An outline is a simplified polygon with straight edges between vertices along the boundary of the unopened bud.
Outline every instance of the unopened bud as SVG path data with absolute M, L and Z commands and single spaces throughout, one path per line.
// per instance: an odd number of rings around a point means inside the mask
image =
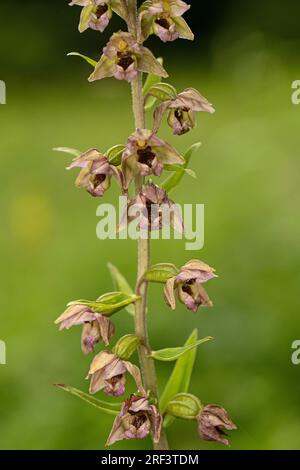
M 113 350 L 114 354 L 123 360 L 128 360 L 135 351 L 139 345 L 140 341 L 135 335 L 131 334 L 127 335 L 126 335 L 119 339 L 115 346 Z
M 203 407 L 199 399 L 195 396 L 191 394 L 185 393 L 181 393 L 174 396 L 173 398 L 168 404 L 166 411 L 169 415 L 179 418 L 193 420 L 197 418 Z

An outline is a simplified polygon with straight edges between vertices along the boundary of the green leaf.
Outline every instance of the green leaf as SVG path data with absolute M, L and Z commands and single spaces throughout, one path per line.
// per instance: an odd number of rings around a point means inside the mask
M 182 347 L 168 348 L 156 351 L 152 351 L 151 355 L 148 356 L 152 358 L 160 361 L 169 362 L 174 361 L 178 359 L 187 352 L 194 348 L 198 347 L 200 345 L 213 339 L 212 337 L 206 337 L 193 343 Z
M 143 97 L 144 95 L 145 97 L 151 88 L 153 86 L 159 83 L 161 83 L 162 79 L 160 76 L 150 73 L 145 81 L 143 88 Z M 161 58 L 159 58 L 157 59 L 160 64 L 163 65 L 163 59 Z
M 122 155 L 124 151 L 125 146 L 121 144 L 119 144 L 110 148 L 106 153 L 108 159 L 111 165 L 118 166 L 121 164 Z
M 164 101 L 176 99 L 177 95 L 177 92 L 175 88 L 171 85 L 167 83 L 158 83 L 150 88 L 147 94 L 147 95 L 152 96 L 160 100 L 160 101 Z
M 144 107 L 145 111 L 148 111 L 152 109 L 155 105 L 157 101 L 157 98 L 151 96 L 147 96 L 149 97 L 147 98 L 146 103 Z
M 134 291 L 133 290 L 125 278 L 116 267 L 112 263 L 108 263 L 107 265 L 111 275 L 113 281 L 114 287 L 115 288 L 128 295 L 134 295 Z M 134 316 L 135 312 L 134 306 L 131 304 L 126 307 L 125 308 L 127 312 Z
M 202 144 L 200 142 L 193 144 L 187 151 L 184 155 L 185 163 L 181 167 L 172 174 L 162 183 L 161 187 L 168 193 L 178 185 L 183 177 L 188 166 L 193 153 L 198 151 Z
M 80 53 L 76 52 L 71 52 L 66 55 L 68 56 L 77 56 L 83 59 L 88 63 L 95 68 L 97 64 L 97 62 L 89 57 Z
M 186 174 L 194 178 L 195 179 L 197 179 L 197 176 L 195 171 L 184 167 L 185 166 L 175 165 L 177 164 L 169 165 L 168 164 L 163 166 L 166 171 L 171 171 L 176 173 L 178 177 L 178 172 L 181 179 L 184 174 Z
M 150 282 L 164 283 L 169 279 L 177 275 L 179 271 L 178 270 L 175 265 L 174 265 L 170 263 L 159 263 L 157 264 L 152 266 L 144 275 L 143 279 Z
M 82 153 L 82 152 L 76 149 L 71 148 L 67 147 L 56 147 L 58 148 L 53 148 L 53 151 L 61 152 L 65 153 L 70 154 L 75 157 L 79 157 Z
M 109 316 L 115 313 L 140 299 L 140 297 L 133 295 L 128 295 L 122 292 L 113 292 L 111 293 L 107 293 L 99 297 L 96 301 L 92 301 L 81 299 L 70 302 L 67 306 L 78 304 L 93 308 L 96 312 L 106 316 Z
M 166 385 L 163 393 L 160 400 L 160 409 L 162 414 L 165 413 L 168 404 L 176 394 L 180 393 L 184 393 L 188 392 L 192 373 L 196 356 L 197 349 L 193 348 L 183 354 L 177 361 L 174 367 L 171 375 Z M 197 341 L 198 335 L 198 331 L 196 328 L 191 334 L 187 340 L 185 346 L 191 345 Z M 164 421 L 164 426 L 166 427 L 170 425 L 174 420 L 174 418 L 167 416 Z
M 121 408 L 122 403 L 110 403 L 97 399 L 94 397 L 73 387 L 67 385 L 61 384 L 55 384 L 56 387 L 68 392 L 93 406 L 106 413 L 114 416 L 118 415 Z

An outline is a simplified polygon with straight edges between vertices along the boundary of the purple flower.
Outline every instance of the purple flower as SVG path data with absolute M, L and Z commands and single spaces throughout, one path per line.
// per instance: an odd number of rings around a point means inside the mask
M 162 77 L 168 77 L 167 73 L 153 55 L 151 51 L 143 46 L 139 45 L 133 35 L 127 32 L 114 33 L 106 46 L 103 50 L 103 54 L 94 71 L 89 78 L 89 81 L 99 80 L 108 77 L 114 77 L 119 80 L 125 80 L 129 82 L 133 81 L 137 76 L 139 72 L 153 73 Z
M 142 393 L 144 393 L 144 389 L 142 384 L 141 375 L 138 367 L 127 361 L 121 360 L 116 354 L 106 351 L 102 351 L 94 358 L 91 364 L 88 376 L 91 379 L 90 384 L 90 393 L 94 394 L 102 389 L 107 395 L 117 396 L 116 397 L 123 395 L 125 391 L 126 378 L 125 376 L 126 372 L 129 372 L 135 380 L 138 390 Z
M 140 14 L 143 37 L 145 40 L 151 34 L 155 34 L 164 42 L 173 41 L 179 38 L 193 40 L 194 36 L 192 32 L 182 16 L 182 15 L 191 7 L 181 0 L 152 0 L 144 3 L 140 10 Z
M 195 127 L 195 112 L 207 112 L 213 114 L 215 110 L 205 97 L 204 97 L 196 90 L 192 88 L 188 88 L 177 95 L 176 99 L 164 101 L 157 107 L 154 113 L 154 130 L 156 133 L 160 126 L 163 115 L 168 110 L 168 125 L 172 128 L 175 135 L 181 135 L 186 133 L 191 129 Z
M 153 439 L 155 443 L 159 442 L 162 426 L 162 418 L 156 406 L 150 405 L 148 399 L 144 397 L 140 397 L 132 394 L 131 397 L 124 402 L 120 413 L 115 420 L 109 437 L 106 445 L 111 445 L 120 440 L 127 439 L 143 439 L 151 433 L 153 435 Z
M 160 176 L 163 170 L 165 164 L 184 164 L 184 158 L 171 146 L 159 138 L 157 136 L 153 131 L 145 129 L 139 129 L 128 138 L 128 142 L 122 157 L 122 166 L 124 181 L 124 190 L 128 189 L 129 184 L 134 177 L 139 174 L 143 176 L 153 175 Z
M 229 442 L 223 429 L 230 430 L 234 430 L 238 428 L 231 420 L 226 410 L 220 406 L 214 405 L 206 405 L 202 410 L 197 418 L 198 424 L 198 431 L 201 438 L 208 441 L 213 441 L 221 443 L 227 446 L 229 445 Z
M 103 32 L 107 27 L 112 16 L 112 11 L 115 11 L 119 16 L 124 17 L 125 14 L 124 7 L 121 0 L 74 0 L 69 3 L 70 7 L 74 5 L 82 6 L 82 9 L 79 26 L 79 30 L 81 33 L 90 28 L 97 31 Z
M 198 260 L 191 260 L 181 268 L 179 274 L 169 279 L 166 283 L 164 291 L 166 303 L 175 311 L 176 305 L 175 297 L 174 293 L 176 292 L 178 298 L 181 303 L 185 304 L 188 309 L 197 312 L 198 308 L 206 306 L 210 307 L 213 305 L 202 285 L 204 283 L 215 277 L 215 270 L 208 265 Z
M 139 216 L 139 225 L 142 230 L 160 230 L 165 225 L 170 225 L 181 234 L 183 231 L 183 224 L 181 214 L 174 202 L 169 199 L 165 190 L 152 183 L 149 183 L 144 185 L 139 194 L 129 202 L 125 216 L 128 220 L 130 222 Z
M 114 335 L 115 329 L 113 324 L 109 319 L 102 315 L 93 311 L 91 308 L 80 304 L 75 304 L 68 307 L 66 311 L 54 322 L 58 324 L 60 330 L 67 329 L 77 325 L 83 325 L 82 336 L 81 341 L 82 351 L 86 354 L 93 352 L 96 344 L 101 341 L 106 345 L 108 345 L 111 337 Z
M 120 185 L 122 185 L 122 176 L 120 171 L 114 166 L 110 164 L 106 156 L 101 153 L 96 149 L 90 149 L 79 157 L 75 158 L 67 169 L 71 169 L 77 167 L 82 168 L 76 180 L 76 186 L 84 188 L 86 191 L 94 197 L 101 197 L 110 186 L 112 176 L 116 177 Z

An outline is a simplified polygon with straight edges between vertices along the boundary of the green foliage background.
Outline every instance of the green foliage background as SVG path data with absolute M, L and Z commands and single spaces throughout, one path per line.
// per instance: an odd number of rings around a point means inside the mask
M 183 152 L 195 141 L 203 141 L 202 149 L 192 162 L 192 167 L 198 174 L 198 180 L 187 178 L 172 196 L 180 203 L 205 203 L 205 247 L 200 253 L 185 251 L 183 241 L 153 241 L 153 262 L 175 262 L 178 266 L 197 256 L 216 268 L 220 277 L 206 286 L 216 306 L 193 315 L 180 306 L 174 314 L 164 305 L 161 286 L 151 287 L 149 309 L 150 332 L 154 349 L 182 344 L 196 326 L 201 337 L 211 334 L 216 340 L 199 348 L 191 391 L 205 403 L 218 403 L 226 407 L 240 429 L 231 435 L 232 449 L 299 449 L 300 422 L 299 418 L 300 368 L 291 364 L 291 343 L 300 337 L 299 306 L 299 127 L 300 107 L 293 106 L 290 98 L 292 80 L 300 79 L 299 56 L 299 4 L 295 2 L 274 2 L 271 12 L 259 2 L 231 2 L 221 16 L 208 8 L 200 24 L 190 15 L 199 35 L 195 44 L 161 45 L 156 39 L 149 42 L 157 54 L 166 56 L 165 64 L 176 87 L 194 86 L 213 102 L 217 110 L 214 116 L 200 115 L 196 131 L 181 138 L 173 137 L 165 124 L 160 134 Z M 90 67 L 78 59 L 65 57 L 66 53 L 74 49 L 97 58 L 108 36 L 91 32 L 79 37 L 76 31 L 79 8 L 68 9 L 63 2 L 30 2 L 2 2 L 0 25 L 0 78 L 7 83 L 7 105 L 0 106 L 1 206 L 1 281 L 0 338 L 7 342 L 7 366 L 0 366 L 0 449 L 102 449 L 113 420 L 51 386 L 62 381 L 87 390 L 86 376 L 90 359 L 80 354 L 80 330 L 59 333 L 53 323 L 68 301 L 79 297 L 92 298 L 112 289 L 106 264 L 109 260 L 118 266 L 133 285 L 135 276 L 135 243 L 131 241 L 101 241 L 96 238 L 96 209 L 99 202 L 73 186 L 76 172 L 64 172 L 69 157 L 51 152 L 54 146 L 68 146 L 85 150 L 94 146 L 104 149 L 125 141 L 132 128 L 129 87 L 109 79 L 89 86 L 86 80 Z M 176 421 L 169 431 L 170 446 L 175 449 L 220 449 L 217 445 L 200 442 L 194 423 Z M 132 318 L 124 311 L 115 316 L 118 335 L 132 331 Z M 159 364 L 159 379 L 161 390 L 171 371 L 172 364 Z M 117 444 L 117 449 L 150 447 L 150 442 L 129 442 Z M 104 202 L 116 202 L 116 191 L 111 190 Z M 108 31 L 119 27 L 117 20 Z

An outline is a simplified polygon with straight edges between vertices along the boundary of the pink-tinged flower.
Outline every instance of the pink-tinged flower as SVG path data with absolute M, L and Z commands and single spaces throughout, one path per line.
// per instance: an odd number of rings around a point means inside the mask
M 160 176 L 163 170 L 165 164 L 183 164 L 185 159 L 171 146 L 159 138 L 157 136 L 153 131 L 145 129 L 138 129 L 135 133 L 130 136 L 122 157 L 122 166 L 124 181 L 124 189 L 128 189 L 129 184 L 134 177 L 139 174 L 143 176 L 153 175 Z
M 142 383 L 141 376 L 139 368 L 128 361 L 121 360 L 116 354 L 106 351 L 102 351 L 94 358 L 91 364 L 88 376 L 91 379 L 90 384 L 90 393 L 94 394 L 101 390 L 102 390 L 108 395 L 116 396 L 117 397 L 123 395 L 125 391 L 126 377 L 127 372 L 132 375 L 136 383 L 139 392 L 145 393 Z
M 125 12 L 124 7 L 121 0 L 74 0 L 69 3 L 70 7 L 74 5 L 82 6 L 82 9 L 79 26 L 79 30 L 81 33 L 90 28 L 97 31 L 103 32 L 107 27 L 112 16 L 113 9 L 119 16 L 124 17 Z
M 196 126 L 195 112 L 201 112 L 214 113 L 215 111 L 214 107 L 210 104 L 206 98 L 201 95 L 198 91 L 192 88 L 188 88 L 177 95 L 176 99 L 164 101 L 156 108 L 154 115 L 154 130 L 156 133 L 160 126 L 162 118 L 165 112 L 168 112 L 168 125 L 172 128 L 175 135 L 183 135 Z
M 132 394 L 131 397 L 124 402 L 120 413 L 115 420 L 106 445 L 111 445 L 120 440 L 127 439 L 144 439 L 151 433 L 153 437 L 153 441 L 157 443 L 159 442 L 162 426 L 162 418 L 156 406 L 150 405 L 148 399 L 144 397 L 140 397 Z
M 197 418 L 198 424 L 198 431 L 201 438 L 208 441 L 213 441 L 221 443 L 227 446 L 229 445 L 229 442 L 223 429 L 230 430 L 236 430 L 237 426 L 232 422 L 226 410 L 220 406 L 214 405 L 207 405 L 201 411 Z
M 114 335 L 115 329 L 113 324 L 109 319 L 102 315 L 93 311 L 92 309 L 86 306 L 78 304 L 75 304 L 68 307 L 66 311 L 54 322 L 58 324 L 60 330 L 68 329 L 77 325 L 83 325 L 81 341 L 82 351 L 86 354 L 94 351 L 95 345 L 99 342 L 103 342 L 106 346 L 109 344 L 110 338 Z
M 173 41 L 179 38 L 193 40 L 194 36 L 192 32 L 182 16 L 182 15 L 191 7 L 181 0 L 152 0 L 144 3 L 140 9 L 140 15 L 143 37 L 145 40 L 151 34 L 155 34 L 164 42 Z
M 128 220 L 130 222 L 138 217 L 139 219 L 139 227 L 143 230 L 159 230 L 166 225 L 170 225 L 175 230 L 182 234 L 184 230 L 181 213 L 175 203 L 169 199 L 165 190 L 152 183 L 147 183 L 136 197 L 129 202 L 125 216 Z
M 196 313 L 199 307 L 210 307 L 213 305 L 207 293 L 202 284 L 208 281 L 216 276 L 215 270 L 208 265 L 198 260 L 191 260 L 181 268 L 179 274 L 171 278 L 166 282 L 164 292 L 166 302 L 174 311 L 176 307 L 175 292 L 178 298 L 181 303 L 185 304 L 188 309 Z
M 167 77 L 168 75 L 157 59 L 154 56 L 150 50 L 143 46 L 139 45 L 133 35 L 127 32 L 114 33 L 106 46 L 103 50 L 103 54 L 94 71 L 89 78 L 90 82 L 108 77 L 114 77 L 119 80 L 125 80 L 129 82 L 133 81 L 137 77 L 139 70 L 140 72 L 151 73 L 163 77 Z
M 79 167 L 81 170 L 75 182 L 76 186 L 83 188 L 94 197 L 101 197 L 110 186 L 112 176 L 116 177 L 120 185 L 122 185 L 122 176 L 120 171 L 115 166 L 110 164 L 106 156 L 101 153 L 96 149 L 90 149 L 79 157 L 75 158 L 67 169 Z

